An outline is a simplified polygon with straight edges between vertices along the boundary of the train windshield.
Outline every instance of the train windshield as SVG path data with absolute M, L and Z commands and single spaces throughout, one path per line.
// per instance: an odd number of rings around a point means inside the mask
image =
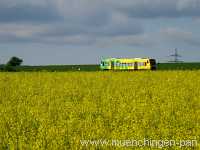
M 156 65 L 156 60 L 154 59 L 150 59 L 150 64 L 152 65 Z
M 105 61 L 101 61 L 101 65 L 104 66 L 109 66 L 109 62 Z

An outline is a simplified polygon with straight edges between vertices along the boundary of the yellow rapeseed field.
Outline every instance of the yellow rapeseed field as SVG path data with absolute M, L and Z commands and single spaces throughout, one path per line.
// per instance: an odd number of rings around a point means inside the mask
M 0 73 L 0 149 L 39 150 L 60 150 L 64 149 L 68 150 L 89 149 L 160 149 L 200 149 L 200 71 L 138 71 L 136 72 L 67 72 L 63 73 L 53 72 L 36 72 L 30 73 L 26 72 L 14 73 Z M 141 141 L 145 141 L 143 146 Z

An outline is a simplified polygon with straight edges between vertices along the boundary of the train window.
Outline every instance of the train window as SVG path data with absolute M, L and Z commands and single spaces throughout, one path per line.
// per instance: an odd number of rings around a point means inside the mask
M 146 64 L 148 63 L 144 62 L 144 66 L 148 65 Z
M 143 66 L 143 63 L 142 62 L 138 62 L 138 66 Z

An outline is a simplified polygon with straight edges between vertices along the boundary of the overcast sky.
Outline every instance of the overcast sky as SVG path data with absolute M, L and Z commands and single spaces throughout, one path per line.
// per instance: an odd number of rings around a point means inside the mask
M 98 63 L 101 57 L 151 57 L 155 58 L 160 62 L 169 60 L 168 55 L 172 54 L 174 48 L 178 48 L 179 52 L 182 56 L 181 60 L 188 61 L 200 61 L 200 0 L 13 0 L 0 0 L 0 63 L 4 63 L 12 56 L 17 56 L 23 58 L 25 65 L 68 64 L 89 64 Z

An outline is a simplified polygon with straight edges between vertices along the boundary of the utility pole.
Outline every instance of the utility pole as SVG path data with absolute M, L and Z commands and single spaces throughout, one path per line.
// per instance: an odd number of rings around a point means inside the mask
M 182 57 L 182 56 L 178 54 L 178 51 L 176 47 L 175 50 L 174 54 L 170 55 L 170 57 L 174 57 L 174 60 L 172 61 L 168 61 L 171 62 L 180 62 L 179 58 Z

